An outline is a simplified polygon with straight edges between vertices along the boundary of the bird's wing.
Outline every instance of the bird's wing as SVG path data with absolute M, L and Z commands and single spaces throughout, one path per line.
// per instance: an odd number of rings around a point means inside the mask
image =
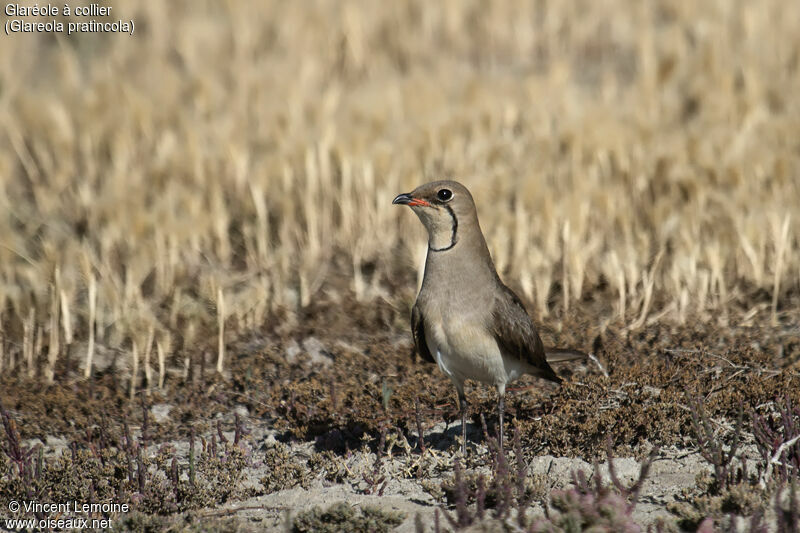
M 425 339 L 425 331 L 424 318 L 418 305 L 415 303 L 412 309 L 411 326 L 416 352 L 426 361 L 434 364 L 435 361 L 429 349 Z
M 513 291 L 500 282 L 498 295 L 495 299 L 495 303 L 491 319 L 491 330 L 499 347 L 506 355 L 518 358 L 535 368 L 538 376 L 556 382 L 562 381 L 555 373 L 548 363 L 546 353 L 542 342 L 523 304 Z

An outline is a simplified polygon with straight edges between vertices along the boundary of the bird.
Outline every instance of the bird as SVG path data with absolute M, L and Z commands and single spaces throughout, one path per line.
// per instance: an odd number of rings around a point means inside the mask
M 470 379 L 496 387 L 498 398 L 498 440 L 501 451 L 503 444 L 504 393 L 508 384 L 526 373 L 556 383 L 563 382 L 548 363 L 587 359 L 587 353 L 568 349 L 546 349 L 522 301 L 499 277 L 481 229 L 474 200 L 468 189 L 457 181 L 443 180 L 423 184 L 411 192 L 397 195 L 391 203 L 410 207 L 428 231 L 428 246 L 422 284 L 411 313 L 411 327 L 415 350 L 423 360 L 436 364 L 455 386 L 461 415 L 462 453 L 466 455 L 466 419 L 468 406 L 464 388 L 465 380 Z

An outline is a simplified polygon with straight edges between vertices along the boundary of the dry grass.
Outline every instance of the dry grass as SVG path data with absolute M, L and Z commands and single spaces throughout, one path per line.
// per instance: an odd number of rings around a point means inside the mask
M 115 1 L 114 13 L 137 24 L 134 35 L 51 36 L 26 34 L 3 37 L 0 58 L 0 373 L 54 380 L 68 353 L 83 365 L 109 353 L 127 357 L 143 376 L 133 375 L 132 387 L 163 385 L 165 372 L 186 372 L 191 349 L 217 351 L 220 371 L 226 362 L 222 331 L 231 337 L 256 328 L 276 312 L 295 313 L 319 297 L 336 300 L 351 292 L 361 302 L 383 297 L 402 307 L 413 297 L 413 275 L 424 254 L 422 229 L 409 212 L 390 206 L 391 197 L 429 179 L 452 175 L 472 187 L 498 270 L 533 303 L 538 316 L 569 309 L 597 292 L 609 308 L 597 322 L 613 320 L 635 329 L 658 320 L 682 322 L 692 315 L 725 324 L 734 305 L 751 320 L 781 320 L 784 301 L 800 287 L 800 200 L 800 3 L 779 1 L 521 2 L 203 2 Z

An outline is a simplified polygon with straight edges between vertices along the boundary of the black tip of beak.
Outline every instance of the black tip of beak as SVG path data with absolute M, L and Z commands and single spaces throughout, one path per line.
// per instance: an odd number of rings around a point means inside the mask
M 392 202 L 392 204 L 400 204 L 405 205 L 409 204 L 412 200 L 412 198 L 409 194 L 405 193 L 397 196 Z

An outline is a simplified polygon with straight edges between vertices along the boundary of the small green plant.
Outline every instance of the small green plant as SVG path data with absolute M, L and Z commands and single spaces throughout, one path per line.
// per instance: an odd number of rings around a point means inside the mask
M 369 474 L 364 474 L 363 478 L 367 485 L 364 491 L 365 494 L 375 494 L 382 496 L 386 486 L 387 481 L 385 475 L 382 474 L 383 455 L 385 450 L 386 436 L 387 429 L 384 425 L 381 429 L 379 440 L 375 453 L 375 459 L 372 470 Z
M 723 490 L 732 485 L 740 483 L 746 474 L 746 470 L 737 469 L 734 463 L 737 457 L 737 453 L 742 442 L 744 423 L 744 410 L 740 407 L 735 426 L 731 439 L 731 444 L 726 448 L 725 444 L 714 432 L 711 421 L 705 411 L 702 401 L 698 398 L 690 396 L 689 403 L 691 415 L 692 426 L 701 455 L 712 465 L 719 490 Z
M 774 479 L 783 484 L 800 478 L 800 408 L 792 407 L 790 398 L 787 396 L 783 402 L 776 402 L 777 408 L 776 416 L 764 416 L 754 413 L 754 434 L 759 452 L 764 462 L 764 466 L 760 481 L 763 488 Z
M 260 481 L 266 492 L 270 493 L 299 486 L 306 488 L 310 480 L 309 469 L 300 463 L 290 455 L 288 447 L 280 442 L 265 452 L 264 464 L 267 468 L 268 473 L 262 477 Z
M 404 513 L 384 510 L 372 506 L 353 507 L 343 502 L 338 502 L 325 509 L 318 507 L 299 513 L 292 521 L 291 532 L 296 533 L 337 533 L 343 531 L 358 533 L 380 533 L 387 532 L 402 523 L 405 517 Z

